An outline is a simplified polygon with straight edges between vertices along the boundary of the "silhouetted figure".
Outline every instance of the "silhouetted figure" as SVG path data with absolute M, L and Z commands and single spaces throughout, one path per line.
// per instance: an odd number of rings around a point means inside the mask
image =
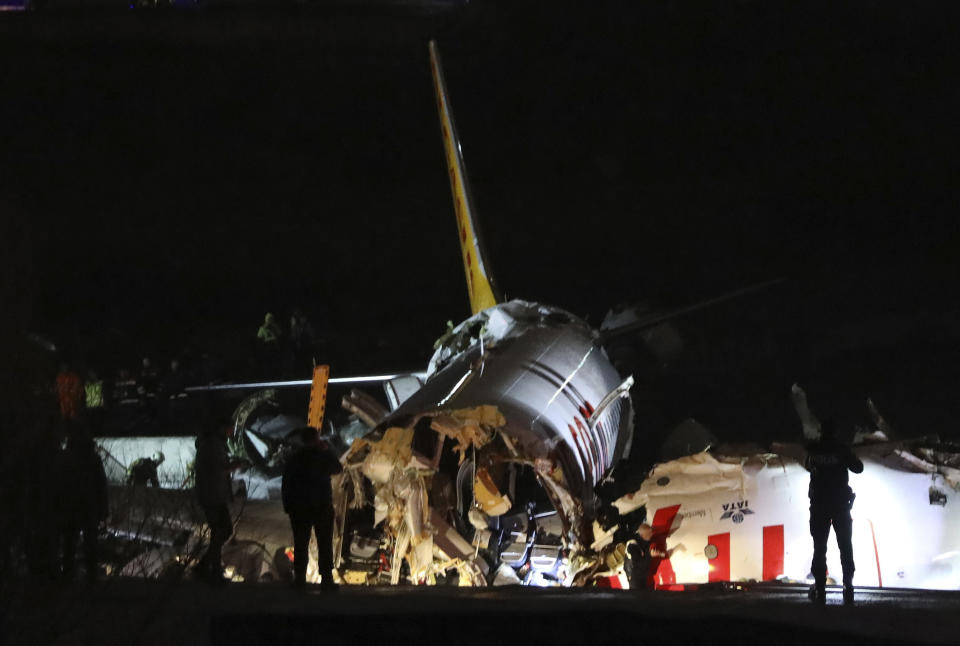
M 652 528 L 647 524 L 643 522 L 627 544 L 627 552 L 628 558 L 625 566 L 625 570 L 631 590 L 636 589 L 644 589 L 652 587 L 652 581 L 650 569 L 651 565 L 651 540 L 653 536 Z
M 138 458 L 128 469 L 127 482 L 128 486 L 145 486 L 149 484 L 155 487 L 159 487 L 158 467 L 162 464 L 165 458 L 163 453 L 158 451 L 151 458 Z
M 290 343 L 298 357 L 308 353 L 312 350 L 315 338 L 314 330 L 308 318 L 299 309 L 295 309 L 291 315 L 290 326 Z
M 142 408 L 149 419 L 154 421 L 158 418 L 157 399 L 159 382 L 157 370 L 153 365 L 149 357 L 143 358 L 139 375 L 137 379 L 137 394 Z
M 83 533 L 83 548 L 87 582 L 95 583 L 98 575 L 97 552 L 97 537 L 100 522 L 108 517 L 107 483 L 102 461 L 89 434 L 81 429 L 76 429 L 68 436 L 66 449 L 62 452 L 59 475 L 62 484 L 58 496 L 62 553 L 62 575 L 65 580 L 73 579 L 75 568 L 75 556 L 79 535 Z
M 294 582 L 297 587 L 305 586 L 309 556 L 308 549 L 311 531 L 315 532 L 318 549 L 318 571 L 321 576 L 321 589 L 333 590 L 337 587 L 332 574 L 333 565 L 332 544 L 333 514 L 330 476 L 342 472 L 342 466 L 327 444 L 321 440 L 318 431 L 311 427 L 305 427 L 298 432 L 304 445 L 288 458 L 282 477 L 282 499 L 284 511 L 289 515 L 294 538 Z
M 39 423 L 29 437 L 24 451 L 19 452 L 22 460 L 15 463 L 18 471 L 15 475 L 22 487 L 23 497 L 21 503 L 23 546 L 29 572 L 32 576 L 52 580 L 61 575 L 61 564 L 58 552 L 63 521 L 61 517 L 61 490 L 68 489 L 72 486 L 70 482 L 61 480 L 62 452 L 60 445 L 61 439 L 55 432 L 52 424 Z
M 228 454 L 227 439 L 232 432 L 232 426 L 210 428 L 196 439 L 195 486 L 197 496 L 210 528 L 210 545 L 195 569 L 198 575 L 210 582 L 216 584 L 224 583 L 221 559 L 223 546 L 233 533 L 233 526 L 228 505 L 233 497 L 230 473 L 237 463 L 230 461 Z
M 83 407 L 84 389 L 82 380 L 67 364 L 63 364 L 55 382 L 55 389 L 58 399 L 60 410 L 61 419 L 66 422 L 71 422 L 78 419 Z
M 811 567 L 815 582 L 810 594 L 812 601 L 825 604 L 826 560 L 827 542 L 831 525 L 834 529 L 840 553 L 843 576 L 843 595 L 845 604 L 853 603 L 853 588 L 854 564 L 852 544 L 852 522 L 850 513 L 855 496 L 848 484 L 848 470 L 858 474 L 863 471 L 863 464 L 850 448 L 836 439 L 834 423 L 826 419 L 821 425 L 819 437 L 808 444 L 804 467 L 811 473 L 808 493 L 810 501 L 810 530 L 814 545 L 814 551 Z
M 297 374 L 297 368 L 304 369 L 310 365 L 309 358 L 313 357 L 315 335 L 313 328 L 309 320 L 300 309 L 294 309 L 290 319 L 289 335 L 284 354 L 283 375 L 290 376 Z

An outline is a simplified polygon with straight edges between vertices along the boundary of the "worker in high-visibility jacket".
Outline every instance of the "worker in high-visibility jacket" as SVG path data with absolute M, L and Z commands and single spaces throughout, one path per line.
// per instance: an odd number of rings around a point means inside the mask
M 91 434 L 96 435 L 100 432 L 102 425 L 105 411 L 104 384 L 95 371 L 90 370 L 87 375 L 84 385 L 86 416 Z
M 83 407 L 84 389 L 82 380 L 70 367 L 67 363 L 63 363 L 55 381 L 55 390 L 57 395 L 61 417 L 61 419 L 68 422 L 75 421 L 79 418 Z

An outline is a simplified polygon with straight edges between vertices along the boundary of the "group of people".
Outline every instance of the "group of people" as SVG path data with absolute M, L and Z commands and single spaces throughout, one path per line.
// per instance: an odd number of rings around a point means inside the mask
M 144 357 L 140 369 L 136 374 L 125 368 L 117 370 L 115 378 L 108 383 L 95 370 L 88 370 L 84 378 L 68 363 L 63 363 L 53 385 L 58 404 L 60 419 L 67 424 L 84 423 L 94 434 L 101 430 L 107 409 L 117 407 L 135 407 L 154 410 L 170 401 L 185 398 L 186 380 L 178 359 L 171 360 L 168 370 L 162 374 L 155 368 L 150 358 Z
M 848 446 L 837 439 L 833 422 L 826 419 L 821 425 L 818 437 L 807 443 L 804 467 L 809 471 L 810 529 L 814 547 L 811 569 L 814 579 L 808 596 L 816 603 L 825 604 L 827 539 L 832 525 L 839 546 L 843 575 L 843 601 L 852 605 L 854 565 L 851 537 L 851 510 L 855 496 L 848 483 L 848 472 L 861 473 L 864 465 Z M 289 515 L 294 545 L 294 583 L 299 588 L 305 587 L 310 533 L 315 532 L 318 548 L 318 569 L 321 575 L 321 589 L 336 589 L 333 579 L 332 540 L 333 517 L 330 477 L 342 471 L 340 462 L 315 428 L 305 427 L 297 432 L 302 446 L 287 459 L 282 478 L 282 500 L 284 511 Z M 223 431 L 204 435 L 197 439 L 196 491 L 211 530 L 210 545 L 196 570 L 204 579 L 216 583 L 223 582 L 221 563 L 222 547 L 232 533 L 232 524 L 227 506 L 232 497 L 230 473 L 239 463 L 229 460 L 226 441 L 233 429 L 228 426 Z M 670 556 L 662 536 L 658 539 L 651 525 L 641 522 L 616 539 L 627 546 L 626 572 L 632 589 L 652 587 L 652 579 L 659 561 Z
M 321 576 L 320 588 L 324 590 L 334 590 L 332 545 L 333 513 L 330 477 L 343 471 L 339 460 L 314 427 L 304 427 L 296 433 L 302 445 L 287 459 L 282 478 L 282 502 L 285 513 L 289 515 L 294 545 L 294 585 L 301 589 L 305 587 L 309 558 L 308 549 L 311 533 L 316 533 L 318 569 Z M 196 442 L 195 481 L 196 494 L 210 529 L 209 547 L 193 570 L 200 578 L 215 585 L 225 583 L 222 566 L 222 548 L 234 531 L 228 505 L 233 497 L 230 473 L 242 463 L 229 457 L 227 442 L 233 430 L 231 425 L 200 435 Z
M 260 370 L 276 371 L 282 375 L 291 375 L 300 369 L 298 362 L 310 363 L 316 350 L 317 335 L 310 321 L 300 309 L 294 309 L 289 320 L 289 325 L 285 330 L 272 312 L 266 313 L 263 322 L 258 328 L 256 337 Z

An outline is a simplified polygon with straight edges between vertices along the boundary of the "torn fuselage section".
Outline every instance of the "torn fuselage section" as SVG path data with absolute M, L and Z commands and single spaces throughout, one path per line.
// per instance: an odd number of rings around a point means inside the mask
M 366 436 L 356 441 L 342 459 L 345 472 L 335 490 L 336 522 L 333 555 L 343 578 L 352 583 L 492 585 L 507 584 L 570 585 L 590 554 L 592 523 L 599 505 L 593 489 L 615 463 L 632 429 L 629 395 L 608 396 L 623 385 L 588 325 L 563 311 L 517 300 L 479 313 L 451 331 L 439 346 L 430 366 L 429 380 Z

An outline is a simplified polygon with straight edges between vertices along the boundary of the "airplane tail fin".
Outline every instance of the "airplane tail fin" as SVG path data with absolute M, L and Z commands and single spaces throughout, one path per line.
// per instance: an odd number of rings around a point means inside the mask
M 468 291 L 472 313 L 475 314 L 496 304 L 499 300 L 488 262 L 484 255 L 466 175 L 460 144 L 450 106 L 436 42 L 431 40 L 429 44 L 431 66 L 451 187 L 452 191 Z

